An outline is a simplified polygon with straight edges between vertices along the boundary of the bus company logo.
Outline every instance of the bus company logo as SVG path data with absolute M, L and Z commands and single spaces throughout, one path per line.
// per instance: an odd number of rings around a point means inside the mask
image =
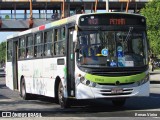
M 121 82 L 117 81 L 116 80 L 115 85 L 120 85 L 120 83 Z

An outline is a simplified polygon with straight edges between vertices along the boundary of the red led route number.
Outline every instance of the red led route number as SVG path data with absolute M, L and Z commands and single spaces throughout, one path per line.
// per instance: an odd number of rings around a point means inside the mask
M 88 24 L 91 25 L 97 25 L 98 23 L 98 19 L 88 19 Z

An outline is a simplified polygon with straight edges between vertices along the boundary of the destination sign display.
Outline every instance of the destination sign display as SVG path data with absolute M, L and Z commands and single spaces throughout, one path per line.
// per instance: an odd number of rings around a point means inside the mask
M 89 15 L 84 15 L 80 17 L 79 21 L 79 25 L 82 26 L 91 26 L 106 25 L 120 25 L 118 26 L 127 25 L 146 25 L 146 22 L 144 17 L 135 15 L 134 16 L 129 14 L 121 14 L 115 13 L 117 14 L 113 13 L 112 14 L 110 13 L 108 14 L 106 13 L 102 14 L 98 14 L 94 15 L 95 14 Z

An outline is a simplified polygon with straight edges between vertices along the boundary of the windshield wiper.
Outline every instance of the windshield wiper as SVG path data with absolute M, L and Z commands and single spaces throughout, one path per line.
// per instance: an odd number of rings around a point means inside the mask
M 134 27 L 129 27 L 129 29 L 128 33 L 124 42 L 127 42 L 129 39 L 131 35 L 130 33 L 132 32 L 133 28 Z

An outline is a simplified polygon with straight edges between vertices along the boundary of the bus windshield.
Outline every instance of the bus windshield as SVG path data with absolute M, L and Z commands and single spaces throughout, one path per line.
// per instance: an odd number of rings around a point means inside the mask
M 112 67 L 141 67 L 145 65 L 147 65 L 148 60 L 147 53 L 147 47 L 145 31 L 133 31 L 132 28 L 128 30 L 130 31 L 82 31 L 79 32 L 78 40 L 78 44 L 79 48 L 77 56 L 77 61 L 78 65 L 83 66 L 83 65 L 97 67 L 95 66 Z

